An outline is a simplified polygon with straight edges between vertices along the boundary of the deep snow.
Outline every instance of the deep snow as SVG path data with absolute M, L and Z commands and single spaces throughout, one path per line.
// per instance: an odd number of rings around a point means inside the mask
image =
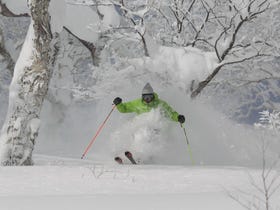
M 32 167 L 6 167 L 0 168 L 0 195 L 1 209 L 10 210 L 58 210 L 65 209 L 69 210 L 84 209 L 117 210 L 134 209 L 161 210 L 188 209 L 203 210 L 207 209 L 220 210 L 238 210 L 244 209 L 227 194 L 231 194 L 242 201 L 256 203 L 252 196 L 258 193 L 250 183 L 249 174 L 256 179 L 256 183 L 260 184 L 260 175 L 261 171 L 252 169 L 237 167 L 196 167 L 174 166 L 150 165 L 131 165 L 99 164 L 86 160 L 71 159 L 38 155 L 35 156 L 36 166 Z M 279 199 L 280 193 L 273 196 L 274 209 L 279 209 Z M 252 195 L 248 197 L 241 193 L 239 189 Z

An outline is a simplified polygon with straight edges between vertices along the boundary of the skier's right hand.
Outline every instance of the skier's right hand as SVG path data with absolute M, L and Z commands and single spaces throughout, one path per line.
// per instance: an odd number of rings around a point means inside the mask
M 121 103 L 122 103 L 122 99 L 120 97 L 116 97 L 113 101 L 114 104 L 117 105 Z

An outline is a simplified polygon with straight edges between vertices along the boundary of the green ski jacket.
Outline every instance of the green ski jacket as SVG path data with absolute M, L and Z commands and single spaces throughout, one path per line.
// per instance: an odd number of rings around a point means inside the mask
M 163 112 L 165 116 L 176 122 L 178 122 L 178 113 L 171 108 L 166 102 L 158 98 L 158 96 L 155 92 L 154 94 L 155 98 L 154 99 L 152 102 L 148 103 L 142 100 L 142 98 L 134 100 L 129 102 L 123 103 L 121 103 L 117 105 L 117 109 L 122 113 L 130 113 L 135 112 L 133 113 L 139 114 L 151 111 L 153 109 L 160 108 Z

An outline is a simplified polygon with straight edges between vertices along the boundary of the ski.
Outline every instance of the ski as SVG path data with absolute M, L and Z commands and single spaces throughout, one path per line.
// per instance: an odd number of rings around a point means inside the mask
M 128 151 L 126 151 L 125 154 L 125 156 L 129 159 L 132 164 L 137 164 L 133 157 L 132 153 Z
M 123 162 L 121 158 L 119 157 L 115 157 L 114 161 L 115 160 L 118 164 L 123 164 Z

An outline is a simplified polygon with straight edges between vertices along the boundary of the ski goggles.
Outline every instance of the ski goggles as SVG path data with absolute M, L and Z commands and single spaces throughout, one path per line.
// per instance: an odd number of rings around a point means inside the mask
M 154 94 L 143 94 L 142 97 L 143 100 L 148 103 L 152 101 L 154 98 Z

